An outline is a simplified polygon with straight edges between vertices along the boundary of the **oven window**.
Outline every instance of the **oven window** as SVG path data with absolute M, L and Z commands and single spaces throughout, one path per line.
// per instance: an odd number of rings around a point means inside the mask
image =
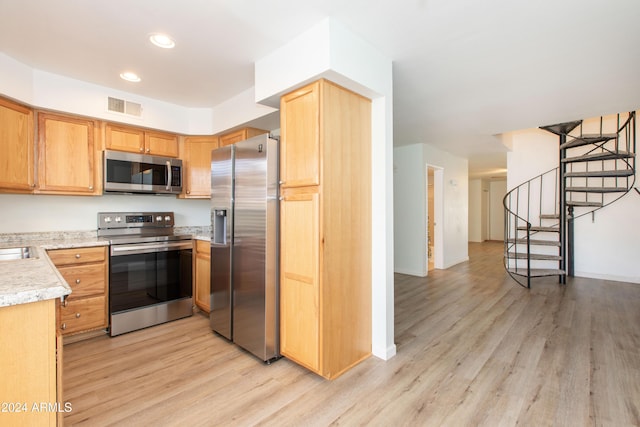
M 115 256 L 110 257 L 110 266 L 109 301 L 111 313 L 148 306 L 169 301 L 192 296 L 192 258 L 191 249 L 184 250 Z

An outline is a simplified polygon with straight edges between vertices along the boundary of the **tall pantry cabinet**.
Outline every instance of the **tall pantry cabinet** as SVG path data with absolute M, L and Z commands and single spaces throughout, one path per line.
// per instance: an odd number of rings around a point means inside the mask
M 281 353 L 288 358 L 329 379 L 335 378 L 371 354 L 371 101 L 327 80 L 319 80 L 281 97 L 281 264 L 280 279 Z

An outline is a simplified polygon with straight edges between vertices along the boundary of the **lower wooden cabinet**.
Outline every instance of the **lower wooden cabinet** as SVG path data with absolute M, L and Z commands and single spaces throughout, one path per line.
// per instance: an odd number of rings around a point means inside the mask
M 61 425 L 62 412 L 66 408 L 61 394 L 61 374 L 57 371 L 62 368 L 61 359 L 62 355 L 57 346 L 62 346 L 56 335 L 56 300 L 47 300 L 5 307 L 0 307 L 0 392 L 2 406 L 0 416 L 0 426 L 52 426 Z
M 73 299 L 67 299 L 60 308 L 60 327 L 63 334 L 69 334 L 103 328 L 107 326 L 105 311 L 106 303 L 106 296 L 97 296 L 95 297 L 89 297 Z
M 196 240 L 196 251 L 194 271 L 195 283 L 195 303 L 198 308 L 207 313 L 210 311 L 210 242 L 201 240 Z
M 81 248 L 50 250 L 48 254 L 60 273 L 72 289 L 72 292 L 59 307 L 59 327 L 63 335 L 89 331 L 108 327 L 108 267 L 107 246 Z

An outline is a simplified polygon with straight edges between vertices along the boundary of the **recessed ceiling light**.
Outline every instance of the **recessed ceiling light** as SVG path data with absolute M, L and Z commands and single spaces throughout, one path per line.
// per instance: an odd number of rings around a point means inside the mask
M 149 40 L 155 45 L 162 48 L 167 48 L 167 49 L 175 47 L 175 42 L 170 36 L 163 34 L 159 33 L 155 33 L 150 35 Z
M 120 77 L 125 80 L 131 82 L 140 82 L 141 78 L 135 73 L 133 72 L 128 71 L 120 73 Z

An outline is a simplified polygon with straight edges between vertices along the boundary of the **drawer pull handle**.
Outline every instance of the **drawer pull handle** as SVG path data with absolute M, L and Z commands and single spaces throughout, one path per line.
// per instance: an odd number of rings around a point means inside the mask
M 62 303 L 63 307 L 67 307 L 68 303 L 69 302 L 65 299 Z
M 66 330 L 66 323 L 63 323 L 61 326 L 62 331 L 63 330 Z
M 76 313 L 75 317 L 78 318 L 80 318 L 81 314 L 80 313 Z
M 82 256 L 79 254 L 75 254 L 75 258 L 78 259 Z
M 76 279 L 75 282 L 76 284 L 80 284 L 81 280 L 80 279 Z

